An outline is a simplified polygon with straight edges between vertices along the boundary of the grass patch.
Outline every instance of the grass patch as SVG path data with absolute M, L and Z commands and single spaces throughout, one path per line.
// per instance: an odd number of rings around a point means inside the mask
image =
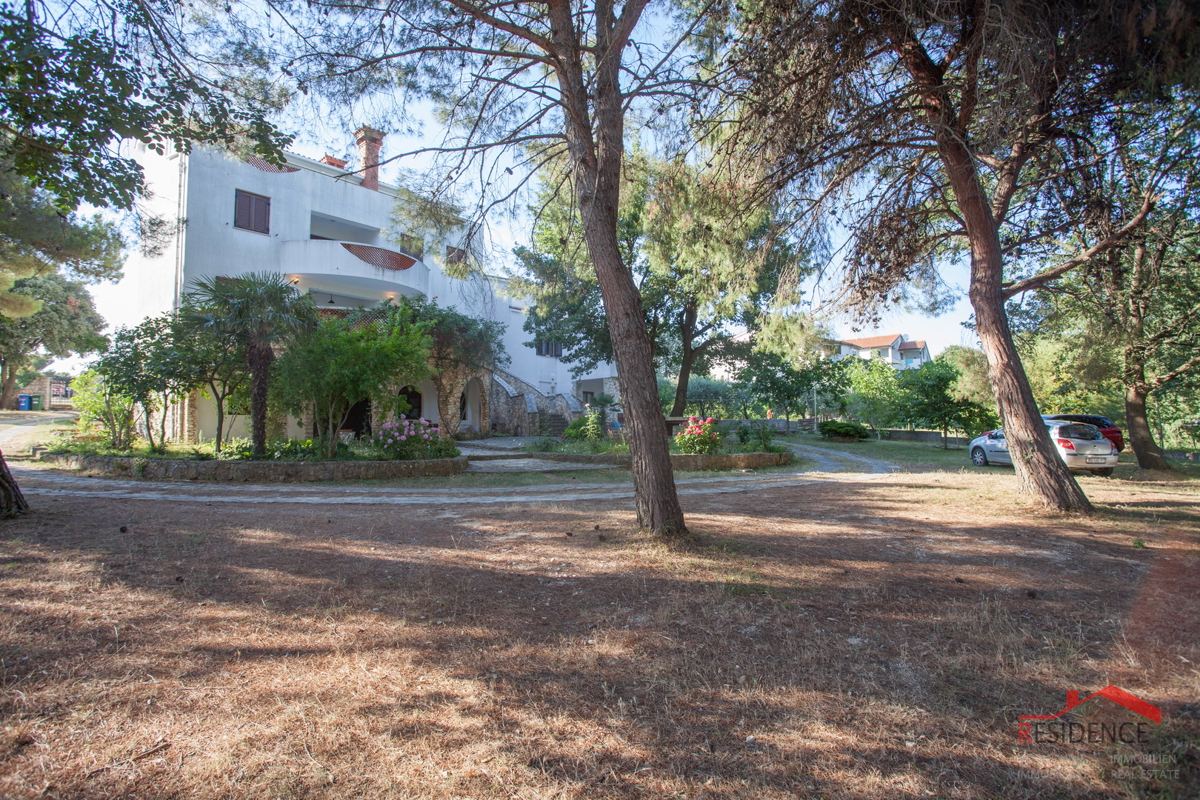
M 952 447 L 948 450 L 942 449 L 940 445 L 931 443 L 868 439 L 857 442 L 832 442 L 814 434 L 799 433 L 776 437 L 783 441 L 820 448 L 831 451 L 872 458 L 895 464 L 906 470 L 921 471 L 968 468 L 974 470 L 983 470 L 992 468 L 975 468 L 971 463 L 966 447 Z

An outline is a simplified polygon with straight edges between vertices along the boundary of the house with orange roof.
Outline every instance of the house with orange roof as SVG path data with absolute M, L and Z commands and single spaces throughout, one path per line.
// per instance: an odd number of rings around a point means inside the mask
M 840 351 L 833 356 L 835 360 L 853 357 L 866 359 L 879 358 L 899 369 L 915 369 L 932 359 L 926 341 L 922 340 L 911 340 L 904 334 L 893 334 L 837 341 Z

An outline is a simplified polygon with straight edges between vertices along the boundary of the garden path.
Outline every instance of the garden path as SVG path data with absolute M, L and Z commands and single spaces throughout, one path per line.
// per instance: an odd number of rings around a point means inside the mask
M 33 497 L 86 497 L 111 500 L 153 500 L 178 503 L 229 504 L 410 505 L 502 504 L 557 503 L 597 500 L 615 501 L 632 499 L 633 493 L 628 483 L 574 483 L 500 488 L 432 488 L 410 489 L 360 485 L 278 485 L 157 482 L 81 476 L 14 463 L 9 465 L 26 495 Z M 893 467 L 885 462 L 789 443 L 788 447 L 812 460 L 797 471 L 681 479 L 675 481 L 681 495 L 738 493 L 770 488 L 779 488 L 846 479 L 861 479 L 863 473 L 878 475 L 892 471 Z M 545 471 L 537 466 L 538 459 L 512 459 L 526 471 Z M 595 469 L 594 465 L 567 465 L 555 461 L 554 468 Z M 505 460 L 482 463 L 504 464 Z

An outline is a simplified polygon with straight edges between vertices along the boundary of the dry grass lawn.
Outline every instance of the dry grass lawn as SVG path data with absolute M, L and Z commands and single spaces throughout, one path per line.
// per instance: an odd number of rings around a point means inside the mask
M 1104 511 L 1088 519 L 1036 514 L 1014 497 L 1011 471 L 990 474 L 930 472 L 685 499 L 691 525 L 705 537 L 702 548 L 675 553 L 630 535 L 632 512 L 599 502 L 556 507 L 216 506 L 40 497 L 34 514 L 0 526 L 0 796 L 78 798 L 1055 798 L 1196 796 L 1200 762 L 1200 496 L 1171 487 L 1083 479 Z M 1091 693 L 1111 682 L 1164 708 L 1164 723 L 1150 726 L 1153 742 L 1119 751 L 1108 745 L 1018 743 L 1017 716 L 1058 712 L 1069 688 Z M 1116 773 L 1114 755 L 1171 755 L 1167 776 Z M 1093 701 L 1070 716 L 1084 722 L 1129 716 L 1106 701 Z

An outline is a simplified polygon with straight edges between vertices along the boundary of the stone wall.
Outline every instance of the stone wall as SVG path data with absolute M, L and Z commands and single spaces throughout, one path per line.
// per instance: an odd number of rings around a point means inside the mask
M 156 480 L 199 480 L 204 481 L 262 483 L 355 480 L 452 475 L 464 471 L 468 465 L 466 455 L 448 459 L 397 461 L 335 461 L 329 462 L 277 461 L 191 461 L 122 457 L 54 455 L 46 454 L 42 459 L 69 469 Z
M 18 395 L 41 395 L 43 399 L 43 410 L 72 409 L 74 403 L 67 397 L 54 397 L 52 393 L 52 383 L 62 383 L 46 375 L 41 375 L 30 384 L 15 391 L 14 396 L 14 404 Z
M 552 414 L 561 416 L 569 422 L 581 416 L 584 410 L 582 402 L 573 395 L 565 394 L 546 395 L 530 384 L 502 370 L 494 370 L 489 395 L 491 418 L 491 431 L 516 435 L 530 435 L 530 431 L 537 431 L 536 414 Z

